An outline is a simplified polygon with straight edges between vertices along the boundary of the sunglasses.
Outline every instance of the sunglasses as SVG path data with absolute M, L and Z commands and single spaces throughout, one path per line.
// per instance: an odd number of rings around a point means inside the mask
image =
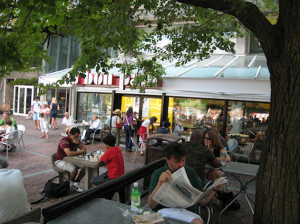
M 213 140 L 211 138 L 207 137 L 203 138 L 207 140 Z

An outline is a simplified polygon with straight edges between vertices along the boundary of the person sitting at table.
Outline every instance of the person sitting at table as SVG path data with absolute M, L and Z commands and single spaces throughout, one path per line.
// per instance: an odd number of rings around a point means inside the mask
M 195 169 L 199 176 L 202 181 L 205 181 L 205 164 L 209 164 L 216 168 L 221 166 L 221 161 L 216 158 L 214 154 L 203 145 L 202 144 L 203 138 L 203 134 L 201 130 L 197 129 L 195 129 L 192 133 L 190 138 L 190 142 L 187 142 L 183 143 L 186 149 L 187 153 L 186 160 L 186 164 L 191 167 Z
M 70 130 L 71 129 L 73 128 L 75 124 L 72 116 L 71 115 L 70 117 L 68 112 L 65 112 L 65 116 L 62 121 L 63 126 L 65 127 L 65 131 L 66 135 L 68 135 Z
M 167 161 L 165 166 L 154 171 L 152 175 L 149 187 L 149 191 L 148 204 L 150 208 L 159 213 L 164 217 L 168 217 L 176 219 L 182 221 L 192 223 L 197 223 L 203 224 L 202 219 L 198 213 L 198 205 L 196 204 L 192 206 L 185 209 L 181 208 L 167 208 L 157 202 L 153 198 L 156 193 L 163 184 L 168 181 L 172 180 L 171 174 L 176 171 L 183 167 L 184 167 L 188 178 L 192 186 L 202 191 L 203 191 L 202 184 L 195 170 L 189 166 L 185 166 L 186 158 L 186 150 L 184 144 L 175 142 L 168 145 L 164 150 L 164 159 Z M 219 185 L 207 194 L 207 196 L 200 201 L 200 205 L 205 205 L 214 197 L 216 193 L 216 189 L 220 189 L 224 185 Z
M 224 148 L 223 144 L 222 144 L 220 139 L 218 135 L 215 130 L 209 129 L 205 131 L 204 136 L 204 143 L 207 148 L 213 153 L 218 161 L 221 162 L 221 157 L 222 153 L 225 153 L 226 155 L 226 161 L 228 162 L 230 161 L 230 157 Z M 207 178 L 210 180 L 214 180 L 219 177 L 221 177 L 223 176 L 223 172 L 220 170 L 209 170 L 207 174 Z
M 162 123 L 163 127 L 161 127 L 157 130 L 157 134 L 172 134 L 172 130 L 170 128 L 170 123 L 169 121 L 165 121 Z
M 124 162 L 122 153 L 121 149 L 117 146 L 115 146 L 116 142 L 116 138 L 112 135 L 110 134 L 105 137 L 103 141 L 107 149 L 105 153 L 100 158 L 97 162 L 100 165 L 105 165 L 107 168 L 107 172 L 106 172 L 101 175 L 93 177 L 91 181 L 94 185 L 99 185 L 123 175 L 124 173 Z
M 58 147 L 55 160 L 55 164 L 57 167 L 70 173 L 70 188 L 73 189 L 78 192 L 82 192 L 83 190 L 84 189 L 80 188 L 79 183 L 84 176 L 85 174 L 85 168 L 83 167 L 78 167 L 71 163 L 67 162 L 63 160 L 66 156 L 75 156 L 83 154 L 87 151 L 84 145 L 80 142 L 79 138 L 80 134 L 80 130 L 75 127 L 70 130 L 70 134 L 66 137 L 62 138 L 58 145 Z M 78 169 L 80 169 L 79 175 L 78 173 Z M 77 151 L 78 147 L 80 150 Z
M 12 122 L 13 123 L 11 119 L 8 119 L 4 122 L 6 122 L 6 126 L 7 125 L 5 134 L 1 134 L 0 136 L 0 140 L 3 142 L 5 142 L 8 138 L 10 133 L 14 132 L 15 130 L 14 126 L 12 126 Z
M 87 130 L 85 136 L 83 140 L 86 145 L 90 144 L 89 139 L 90 139 L 90 135 L 96 131 L 94 130 L 98 130 L 96 132 L 96 134 L 99 134 L 101 131 L 103 127 L 101 120 L 98 117 L 98 115 L 93 115 L 93 122 L 89 121 L 90 126 Z
M 0 215 L 0 223 L 4 223 L 10 220 L 17 218 L 26 214 L 31 211 L 28 200 L 24 185 L 24 180 L 21 171 L 18 169 L 8 169 L 8 162 L 4 158 L 0 157 Z
M 0 126 L 5 126 L 6 124 L 6 120 L 10 119 L 12 122 L 12 126 L 16 129 L 14 130 L 18 130 L 16 120 L 12 117 L 11 117 L 10 113 L 6 112 L 3 113 L 3 118 L 0 122 Z

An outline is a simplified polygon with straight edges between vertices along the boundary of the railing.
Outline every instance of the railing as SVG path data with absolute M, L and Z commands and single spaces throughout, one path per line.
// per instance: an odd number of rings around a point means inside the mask
M 120 202 L 125 203 L 127 195 L 129 194 L 128 190 L 131 184 L 136 181 L 145 177 L 150 174 L 155 170 L 161 167 L 165 164 L 165 159 L 160 159 L 156 161 L 146 165 L 144 167 L 138 168 L 129 172 L 118 178 L 109 181 L 79 194 L 73 197 L 60 202 L 56 204 L 43 209 L 42 212 L 44 218 L 43 222 L 46 223 L 78 207 L 87 202 L 96 198 L 101 198 L 119 191 L 120 197 Z

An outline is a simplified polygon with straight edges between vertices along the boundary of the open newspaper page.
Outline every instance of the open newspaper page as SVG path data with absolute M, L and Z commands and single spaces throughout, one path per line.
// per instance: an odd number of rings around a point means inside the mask
M 153 198 L 155 201 L 164 206 L 174 208 L 178 207 L 179 208 L 186 208 L 191 206 L 201 200 L 206 194 L 211 189 L 215 186 L 227 182 L 225 177 L 217 182 L 219 183 L 215 183 L 206 191 L 204 193 L 192 186 L 188 178 L 184 166 L 172 174 L 172 181 L 169 181 L 163 184 L 156 193 Z

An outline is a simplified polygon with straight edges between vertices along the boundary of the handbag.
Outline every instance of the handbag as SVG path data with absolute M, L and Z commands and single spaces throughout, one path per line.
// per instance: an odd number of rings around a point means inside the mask
M 131 132 L 134 132 L 135 131 L 135 127 L 134 129 L 133 124 L 129 125 L 129 120 L 128 122 L 127 114 L 126 117 L 125 117 L 127 121 L 128 126 L 130 126 L 131 130 Z
M 118 129 L 122 129 L 123 125 L 122 122 L 118 124 L 117 119 L 118 121 L 118 116 L 116 119 L 116 128 Z
M 217 198 L 222 202 L 223 206 L 224 207 L 225 207 L 233 200 L 234 196 L 232 192 L 224 192 L 218 191 L 217 194 Z M 228 208 L 228 209 L 233 210 L 238 210 L 240 209 L 240 205 L 236 199 Z

